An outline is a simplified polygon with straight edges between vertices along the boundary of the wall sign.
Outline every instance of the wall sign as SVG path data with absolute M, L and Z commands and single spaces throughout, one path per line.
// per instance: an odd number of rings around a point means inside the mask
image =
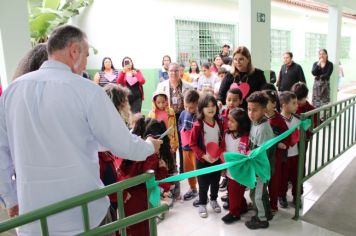
M 264 23 L 266 19 L 265 13 L 257 12 L 257 22 L 263 22 Z

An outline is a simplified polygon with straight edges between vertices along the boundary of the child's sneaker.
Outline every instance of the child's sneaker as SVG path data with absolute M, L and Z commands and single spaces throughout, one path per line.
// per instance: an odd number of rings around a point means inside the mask
M 226 177 L 224 177 L 221 182 L 219 186 L 219 190 L 222 191 L 226 191 L 227 189 L 227 183 L 228 181 Z
M 228 214 L 221 218 L 224 223 L 229 224 L 230 224 L 241 219 L 241 217 L 240 216 L 236 216 L 230 213 L 228 213 Z
M 225 195 L 221 196 L 221 201 L 226 202 L 228 201 L 228 194 L 226 193 Z
M 229 210 L 229 201 L 223 203 L 223 207 L 225 210 Z
M 221 212 L 221 207 L 220 206 L 216 200 L 211 200 L 210 204 L 212 208 L 214 211 L 214 212 L 219 213 Z
M 206 205 L 199 205 L 199 214 L 201 218 L 206 218 L 208 217 L 208 213 L 207 210 Z
M 198 194 L 197 190 L 195 190 L 189 189 L 188 192 L 185 193 L 183 199 L 184 197 L 184 201 L 188 201 L 196 197 Z
M 245 225 L 250 229 L 255 230 L 253 229 L 267 228 L 269 227 L 269 223 L 266 219 L 266 221 L 261 221 L 258 217 L 254 216 L 253 216 L 250 221 L 245 222 Z
M 287 198 L 284 196 L 285 197 L 280 197 L 278 198 L 280 206 L 282 207 L 280 208 L 287 208 L 288 206 Z
M 199 198 L 193 201 L 193 206 L 196 207 L 200 207 L 198 206 L 200 205 Z

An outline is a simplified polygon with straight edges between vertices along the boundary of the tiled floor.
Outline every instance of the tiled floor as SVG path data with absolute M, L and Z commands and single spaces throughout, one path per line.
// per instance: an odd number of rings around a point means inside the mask
M 296 221 L 291 218 L 294 216 L 294 208 L 290 207 L 287 209 L 281 209 L 270 223 L 270 227 L 268 229 L 252 231 L 246 228 L 244 222 L 250 218 L 251 213 L 246 214 L 240 221 L 230 225 L 226 225 L 221 221 L 221 217 L 228 213 L 224 209 L 221 214 L 214 213 L 208 205 L 208 210 L 209 216 L 205 219 L 200 218 L 198 214 L 198 209 L 192 206 L 192 201 L 175 203 L 174 207 L 166 214 L 166 218 L 158 224 L 158 235 L 181 236 L 213 236 L 220 235 L 218 236 L 238 235 L 284 235 L 288 234 L 289 236 L 296 235 L 340 235 L 338 234 L 300 220 Z M 303 205 L 302 214 L 309 210 L 314 203 L 326 190 L 355 156 L 356 146 L 354 147 L 321 171 L 318 175 L 313 177 L 304 184 L 305 190 Z M 188 188 L 187 181 L 183 181 L 181 185 L 183 194 Z M 219 196 L 225 194 L 220 192 Z M 249 199 L 246 192 L 245 197 Z M 290 195 L 288 200 L 292 201 Z

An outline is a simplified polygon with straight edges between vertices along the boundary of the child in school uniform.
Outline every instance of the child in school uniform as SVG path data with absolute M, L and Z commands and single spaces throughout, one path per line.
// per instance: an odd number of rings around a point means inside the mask
M 275 214 L 278 210 L 278 197 L 280 194 L 281 189 L 282 169 L 282 163 L 285 159 L 286 154 L 289 144 L 290 140 L 290 136 L 289 136 L 283 140 L 279 143 L 277 145 L 274 159 L 269 159 L 274 161 L 274 163 L 270 162 L 271 166 L 271 178 L 269 182 L 268 189 L 269 190 L 270 202 L 272 214 Z M 277 136 L 288 130 L 288 126 L 283 118 L 277 110 L 277 106 L 278 96 L 277 92 L 272 90 L 263 90 L 268 99 L 267 110 L 265 115 L 268 119 L 269 123 L 270 124 L 275 135 Z
M 299 133 L 299 129 L 297 129 L 290 135 L 290 144 L 287 153 L 287 161 L 282 164 L 282 181 L 281 192 L 279 200 L 281 207 L 285 208 L 288 207 L 287 194 L 289 180 L 292 184 L 292 190 L 293 202 L 295 205 L 296 197 L 297 181 L 298 167 L 298 163 L 299 155 L 298 151 Z M 298 124 L 300 121 L 295 115 L 298 107 L 297 98 L 294 93 L 289 91 L 284 92 L 280 93 L 279 98 L 281 106 L 281 114 L 287 124 L 288 128 L 290 128 Z
M 119 180 L 122 181 L 144 173 L 149 170 L 154 170 L 156 179 L 162 179 L 168 177 L 168 169 L 172 167 L 174 164 L 171 158 L 169 139 L 167 136 L 163 138 L 163 142 L 158 153 L 155 153 L 150 156 L 144 161 L 139 161 L 123 160 L 119 169 Z M 148 209 L 147 196 L 147 189 L 145 183 L 131 187 L 125 190 L 123 195 L 125 216 L 129 216 L 143 211 Z M 133 133 L 143 138 L 152 137 L 157 138 L 166 131 L 165 123 L 153 119 L 141 117 L 137 120 L 132 132 Z M 127 231 L 128 235 L 135 236 L 149 235 L 149 224 L 147 220 L 127 227 Z M 161 186 L 160 186 L 163 191 L 169 191 L 169 187 Z
M 249 134 L 251 126 L 251 123 L 247 114 L 242 108 L 234 108 L 230 110 L 228 117 L 228 129 L 225 135 L 225 140 L 226 152 L 238 152 L 247 155 L 249 152 L 248 141 L 249 143 Z M 245 191 L 245 187 L 237 182 L 231 177 L 231 173 L 227 170 L 226 175 L 228 179 L 228 186 L 229 208 L 229 213 L 223 217 L 222 216 L 222 221 L 227 224 L 240 220 L 241 214 L 246 213 L 248 209 L 246 200 L 244 196 Z
M 242 102 L 243 96 L 243 95 L 240 89 L 236 88 L 233 88 L 228 90 L 226 98 L 226 107 L 222 109 L 221 114 L 220 114 L 223 124 L 224 133 L 228 128 L 228 119 L 229 111 L 240 106 Z M 224 170 L 222 173 L 223 176 L 219 186 L 220 191 L 226 191 L 228 182 L 227 184 L 228 179 L 224 176 Z M 229 203 L 228 194 L 225 195 L 221 197 L 221 199 L 224 203 L 223 208 L 225 209 L 229 209 Z
M 225 148 L 224 143 L 222 122 L 219 117 L 217 101 L 211 93 L 208 93 L 201 96 L 198 102 L 198 114 L 197 121 L 194 122 L 190 141 L 190 146 L 196 156 L 196 168 L 200 169 L 217 165 L 221 163 L 220 157 Z M 210 173 L 198 176 L 199 192 L 199 213 L 200 217 L 204 218 L 208 217 L 207 204 L 208 198 L 207 194 L 210 186 L 210 204 L 214 212 L 219 213 L 221 212 L 221 208 L 217 201 L 219 187 L 220 171 Z
M 248 107 L 248 115 L 252 123 L 249 138 L 249 146 L 251 150 L 255 149 L 274 137 L 273 131 L 265 115 L 266 111 L 266 107 L 268 103 L 268 99 L 262 91 L 256 91 L 250 95 L 247 99 Z M 250 221 L 245 222 L 245 225 L 250 229 L 268 228 L 269 224 L 268 220 L 272 218 L 269 201 L 269 196 L 267 190 L 267 183 L 264 184 L 259 177 L 256 177 L 256 184 L 255 188 L 250 190 L 250 196 L 256 211 L 256 215 L 252 217 Z M 269 159 L 274 157 L 274 153 L 273 148 L 270 148 L 267 154 Z
M 106 150 L 106 148 L 102 147 L 100 152 L 98 152 L 99 162 L 100 177 L 102 181 L 105 186 L 118 182 L 117 168 L 118 169 L 123 159 L 115 157 L 109 150 Z M 130 125 L 129 124 L 131 120 L 131 115 L 130 106 L 128 100 L 129 93 L 130 93 L 128 89 L 119 85 L 110 83 L 105 86 L 104 90 L 111 100 L 116 108 L 120 115 L 123 119 L 126 125 Z M 117 219 L 117 206 L 118 208 L 117 199 L 117 194 L 110 194 L 109 196 L 111 208 L 110 211 L 112 219 L 115 220 Z
M 196 159 L 195 154 L 192 150 L 189 145 L 190 138 L 194 122 L 196 118 L 196 114 L 199 97 L 199 93 L 193 89 L 191 89 L 185 92 L 184 98 L 184 102 L 185 110 L 181 112 L 178 122 L 178 128 L 181 136 L 181 140 L 183 155 L 183 164 L 184 172 L 194 171 L 196 168 Z M 197 177 L 193 177 L 188 179 L 188 181 L 190 188 L 184 195 L 183 198 L 186 201 L 190 200 L 194 198 L 198 195 L 197 186 Z

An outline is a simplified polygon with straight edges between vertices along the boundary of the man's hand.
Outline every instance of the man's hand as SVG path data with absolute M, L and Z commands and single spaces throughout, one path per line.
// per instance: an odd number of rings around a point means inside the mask
M 9 216 L 9 217 L 13 218 L 12 217 L 18 216 L 19 212 L 18 205 L 13 206 L 12 208 L 8 208 L 7 211 L 7 212 Z
M 147 140 L 149 141 L 154 145 L 155 153 L 158 153 L 160 148 L 160 146 L 163 142 L 162 140 L 158 139 L 154 139 L 151 137 L 147 137 L 146 141 Z

